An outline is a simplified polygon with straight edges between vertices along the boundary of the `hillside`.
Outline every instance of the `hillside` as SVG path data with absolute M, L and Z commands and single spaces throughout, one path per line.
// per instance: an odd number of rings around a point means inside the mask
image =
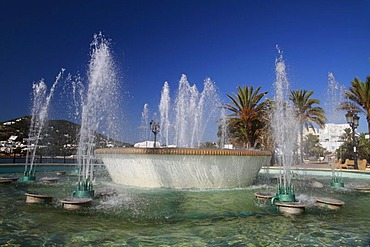
M 79 136 L 80 125 L 66 120 L 47 120 L 45 123 L 38 146 L 43 146 L 42 154 L 45 155 L 57 156 L 62 155 L 72 155 L 76 153 Z M 9 150 L 18 149 L 17 153 L 20 153 L 27 143 L 29 128 L 31 120 L 31 116 L 26 116 L 15 119 L 12 119 L 4 122 L 0 122 L 0 140 L 2 148 L 1 152 L 9 153 Z M 96 144 L 96 148 L 112 146 L 118 147 L 121 146 L 131 146 L 131 144 L 119 142 L 108 138 L 101 134 L 97 133 L 95 134 Z M 10 136 L 17 136 L 16 140 L 9 141 Z

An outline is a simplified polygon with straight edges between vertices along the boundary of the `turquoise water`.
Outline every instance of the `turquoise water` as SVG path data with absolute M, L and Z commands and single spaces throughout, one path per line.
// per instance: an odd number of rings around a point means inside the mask
M 76 181 L 75 177 L 62 176 L 58 183 L 48 185 L 40 183 L 29 184 L 13 183 L 0 185 L 0 246 L 7 246 L 290 246 L 370 246 L 370 194 L 356 192 L 350 189 L 334 190 L 329 187 L 330 178 L 318 177 L 314 179 L 324 184 L 324 189 L 307 188 L 308 182 L 304 176 L 294 180 L 297 196 L 308 205 L 304 214 L 293 218 L 282 216 L 271 206 L 262 204 L 255 199 L 254 193 L 264 191 L 276 191 L 276 182 L 267 175 L 261 175 L 252 187 L 232 190 L 201 191 L 193 190 L 182 191 L 162 189 L 152 190 L 129 188 L 123 188 L 112 183 L 104 171 L 99 171 L 95 187 L 96 190 L 114 189 L 118 195 L 105 200 L 96 199 L 90 208 L 77 211 L 66 211 L 59 201 L 69 196 Z M 316 208 L 313 204 L 313 196 L 328 197 L 343 200 L 346 204 L 340 211 L 330 211 L 326 209 Z M 48 193 L 54 197 L 52 205 L 25 204 L 24 192 L 33 192 Z M 345 179 L 346 186 L 364 185 L 370 181 Z M 36 177 L 55 176 L 54 172 L 39 172 Z M 12 176 L 22 174 L 5 174 Z

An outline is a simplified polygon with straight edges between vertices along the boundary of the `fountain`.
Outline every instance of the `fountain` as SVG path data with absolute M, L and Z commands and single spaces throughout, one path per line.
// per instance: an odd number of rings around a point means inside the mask
M 148 104 L 144 104 L 143 111 L 141 115 L 141 126 L 139 128 L 141 129 L 142 135 L 142 140 L 147 141 L 149 137 L 148 129 L 147 127 L 149 124 L 149 113 Z
M 276 149 L 278 150 L 278 163 L 280 166 L 280 171 L 278 185 L 278 190 L 276 196 L 271 199 L 271 203 L 275 205 L 275 201 L 284 202 L 292 202 L 292 207 L 296 207 L 295 203 L 296 201 L 293 185 L 291 183 L 292 176 L 291 167 L 294 162 L 294 153 L 296 141 L 298 133 L 298 124 L 295 118 L 294 109 L 292 103 L 288 100 L 289 86 L 289 82 L 287 77 L 285 63 L 283 59 L 282 53 L 278 47 L 277 47 L 279 55 L 275 62 L 276 70 L 275 93 L 272 117 L 272 126 Z
M 270 153 L 262 151 L 242 150 L 205 149 L 185 148 L 117 148 L 115 149 L 99 149 L 95 151 L 96 156 L 102 160 L 110 175 L 113 181 L 118 184 L 129 186 L 152 188 L 197 189 L 218 189 L 247 187 L 252 184 L 260 169 L 264 165 L 268 164 L 270 157 Z
M 47 96 L 47 87 L 43 79 L 39 82 L 33 84 L 33 97 L 31 117 L 31 121 L 29 129 L 26 158 L 25 169 L 23 176 L 18 179 L 22 182 L 34 182 L 36 178 L 35 174 L 36 170 L 34 166 L 36 152 L 43 128 L 47 117 L 49 105 L 55 89 L 62 76 L 64 69 L 58 74 L 53 85 L 50 90 L 49 94 Z
M 118 102 L 118 77 L 115 64 L 110 51 L 108 40 L 101 34 L 94 35 L 94 39 L 91 45 L 92 49 L 88 72 L 88 84 L 86 96 L 83 100 L 82 107 L 81 128 L 77 155 L 78 169 L 80 173 L 78 177 L 78 181 L 75 192 L 73 191 L 72 196 L 81 198 L 94 196 L 93 184 L 94 178 L 94 151 L 96 143 L 96 135 L 99 130 L 106 130 L 110 131 L 116 122 L 117 109 L 115 109 L 111 102 Z M 107 135 L 112 134 L 108 132 Z
M 326 106 L 327 118 L 330 122 L 335 123 L 340 122 L 340 120 L 342 120 L 337 117 L 342 115 L 338 113 L 338 109 L 340 105 L 340 102 L 344 102 L 343 92 L 344 90 L 343 86 L 340 85 L 336 80 L 333 73 L 329 72 L 328 75 L 328 84 L 327 99 Z M 331 186 L 334 188 L 344 188 L 344 184 L 341 172 L 341 167 L 337 169 L 336 171 L 334 163 L 335 162 L 334 158 L 331 162 L 332 175 L 332 179 Z
M 191 188 L 202 189 L 238 188 L 251 185 L 262 166 L 268 164 L 271 156 L 269 152 L 246 150 L 198 149 L 200 145 L 205 129 L 210 119 L 221 118 L 216 113 L 221 107 L 215 84 L 208 77 L 204 83 L 203 92 L 198 92 L 196 85 L 190 86 L 186 76 L 182 74 L 173 107 L 171 108 L 168 82 L 164 83 L 159 106 L 160 114 L 160 123 L 151 122 L 151 129 L 155 136 L 159 133 L 161 139 L 165 146 L 170 146 L 173 142 L 177 148 L 133 148 L 101 149 L 95 150 L 95 155 L 102 160 L 110 175 L 115 183 L 129 186 L 155 188 L 193 189 Z M 171 114 L 170 109 L 175 109 Z M 159 132 L 159 125 L 162 130 Z M 173 137 L 169 133 L 174 133 Z M 172 115 L 173 120 L 169 119 Z
M 170 91 L 169 86 L 167 80 L 164 84 L 162 89 L 160 102 L 159 106 L 160 118 L 160 124 L 162 127 L 162 132 L 161 136 L 162 138 L 161 143 L 165 144 L 163 145 L 167 147 L 170 143 L 169 144 L 170 124 L 170 118 L 169 116 L 170 112 L 170 108 L 169 104 L 170 100 Z M 148 126 L 147 124 L 146 127 Z
M 307 214 L 297 220 L 282 218 L 270 207 L 256 203 L 253 198 L 259 196 L 270 198 L 272 193 L 256 193 L 260 188 L 275 189 L 268 181 L 274 179 L 267 174 L 260 174 L 255 178 L 260 166 L 269 162 L 270 153 L 257 151 L 188 148 L 155 148 L 99 149 L 94 153 L 105 161 L 106 167 L 95 167 L 96 175 L 84 172 L 78 181 L 93 181 L 95 186 L 101 189 L 101 200 L 88 198 L 72 198 L 50 201 L 51 205 L 25 205 L 23 198 L 27 189 L 35 185 L 41 194 L 62 198 L 66 192 L 73 189 L 68 176 L 60 176 L 57 184 L 5 185 L 7 189 L 0 189 L 0 243 L 5 245 L 24 246 L 105 246 L 121 245 L 136 246 L 144 245 L 159 246 L 172 246 L 176 245 L 205 246 L 254 245 L 260 246 L 279 245 L 283 246 L 296 245 L 368 246 L 370 223 L 367 216 L 370 197 L 355 190 L 344 190 L 336 196 L 347 202 L 347 207 L 340 205 L 341 211 L 329 210 L 313 205 L 333 193 L 330 176 L 311 174 L 325 186 L 319 190 L 314 190 L 316 200 L 307 204 Z M 290 181 L 292 174 L 283 170 L 279 179 L 279 193 L 285 195 L 284 190 L 295 196 Z M 165 126 L 171 129 L 170 112 L 167 117 L 164 113 L 161 122 L 161 133 L 169 146 L 177 138 L 169 136 L 174 131 L 164 132 Z M 295 181 L 295 186 L 305 195 L 298 198 L 306 197 L 307 202 L 312 198 L 313 189 L 307 187 L 306 181 Z M 93 157 L 87 158 L 85 154 L 92 154 L 82 151 L 81 171 L 91 171 Z M 278 147 L 280 155 L 287 152 L 288 157 L 279 156 L 283 167 L 291 158 L 291 150 L 280 143 Z M 284 68 L 282 59 L 277 60 L 277 81 L 284 79 Z M 275 203 L 281 211 L 287 210 L 284 204 L 294 204 L 300 208 L 302 207 L 294 201 L 286 203 L 281 196 Z M 363 184 L 368 183 L 370 177 L 358 172 L 357 182 Z M 0 172 L 6 177 L 11 177 L 13 172 L 0 165 Z M 90 126 L 84 119 L 86 129 L 97 132 L 96 125 Z M 78 209 L 77 212 L 59 212 L 61 207 L 68 209 Z M 49 171 L 37 171 L 47 177 L 51 177 L 53 173 Z M 83 150 L 94 149 L 94 145 L 89 146 L 82 142 Z M 90 115 L 85 107 L 89 101 L 84 102 L 84 115 Z M 92 189 L 83 190 L 90 197 Z M 254 178 L 254 186 L 248 186 Z M 196 147 L 198 142 L 194 138 L 193 142 Z M 77 206 L 75 202 L 86 202 Z M 212 188 L 204 191 L 198 188 Z M 304 173 L 310 174 L 310 169 Z M 335 204 L 340 203 L 331 199 Z M 112 176 L 105 176 L 109 172 Z

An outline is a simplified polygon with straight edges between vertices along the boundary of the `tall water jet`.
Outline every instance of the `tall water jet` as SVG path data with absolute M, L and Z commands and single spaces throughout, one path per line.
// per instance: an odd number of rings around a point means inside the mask
M 143 141 L 147 141 L 149 137 L 148 124 L 149 126 L 149 110 L 147 102 L 145 105 L 144 103 L 143 110 L 141 116 L 141 124 L 140 128 L 142 132 L 142 139 Z
M 221 109 L 220 127 L 221 125 L 221 134 L 219 146 L 222 148 L 225 148 L 226 145 L 228 140 L 228 123 L 227 119 L 226 110 L 223 106 Z
M 343 118 L 344 117 L 337 113 L 340 106 L 340 103 L 345 101 L 345 98 L 343 92 L 345 88 L 337 82 L 333 73 L 329 71 L 328 76 L 328 84 L 327 95 L 327 99 L 325 103 L 326 111 L 326 115 L 329 123 L 339 123 L 343 122 Z
M 169 137 L 170 129 L 169 131 L 170 125 L 170 90 L 167 80 L 164 84 L 162 89 L 160 102 L 159 106 L 160 118 L 161 128 L 162 130 L 160 136 L 161 134 L 161 143 L 166 146 L 170 145 L 169 141 Z
M 220 112 L 221 102 L 219 98 L 215 84 L 208 77 L 204 82 L 203 91 L 200 93 L 195 85 L 191 86 L 188 81 L 186 75 L 182 74 L 176 96 L 174 102 L 173 107 L 171 107 L 168 84 L 166 81 L 163 87 L 161 97 L 161 101 L 159 106 L 160 118 L 160 123 L 162 134 L 162 138 L 164 138 L 166 145 L 173 144 L 179 147 L 199 147 L 203 137 L 207 125 L 212 118 L 218 119 L 220 116 Z M 173 136 L 169 134 L 171 130 L 173 132 Z
M 197 145 L 199 148 L 202 139 L 198 137 L 203 137 L 207 126 L 213 116 L 214 118 L 217 113 L 217 117 L 220 118 L 221 108 L 221 101 L 215 85 L 210 78 L 206 78 L 204 82 L 204 87 L 202 93 L 200 94 L 200 98 L 197 106 L 198 122 L 194 129 L 195 136 L 197 137 Z
M 291 183 L 292 176 L 291 167 L 294 161 L 294 153 L 298 132 L 298 124 L 295 118 L 294 108 L 292 104 L 289 100 L 290 84 L 287 77 L 286 67 L 281 50 L 277 47 L 279 55 L 275 62 L 276 71 L 276 80 L 274 84 L 275 92 L 274 103 L 272 117 L 272 128 L 275 141 L 275 145 L 278 155 L 278 163 L 280 166 L 280 172 L 278 188 L 278 194 L 272 199 L 274 200 L 295 202 L 295 198 L 293 185 Z
M 343 116 L 337 113 L 341 102 L 344 102 L 344 96 L 343 92 L 345 88 L 337 82 L 332 72 L 328 72 L 328 80 L 327 99 L 325 104 L 326 108 L 326 112 L 327 118 L 329 123 L 340 123 Z M 340 188 L 344 187 L 343 179 L 341 173 L 341 169 L 335 170 L 335 163 L 334 165 L 335 160 L 333 159 L 331 162 L 332 175 L 332 179 L 331 186 L 334 188 Z M 335 133 L 329 133 L 332 128 L 328 128 L 328 135 L 331 139 Z M 330 126 L 330 124 L 327 125 Z
M 91 58 L 89 64 L 87 75 L 88 81 L 87 90 L 82 107 L 81 127 L 78 147 L 77 158 L 80 174 L 76 191 L 72 194 L 77 197 L 88 197 L 93 195 L 93 187 L 92 183 L 94 179 L 94 151 L 96 143 L 96 135 L 98 131 L 105 133 L 109 136 L 110 132 L 114 126 L 116 118 L 118 103 L 118 77 L 115 64 L 111 53 L 108 40 L 101 34 L 94 35 L 94 39 L 91 45 Z
M 48 94 L 47 93 L 47 87 L 43 79 L 38 82 L 33 84 L 33 96 L 31 114 L 31 120 L 30 124 L 28 137 L 27 142 L 27 148 L 25 168 L 24 175 L 19 180 L 23 182 L 34 181 L 36 177 L 35 176 L 35 172 L 34 165 L 36 153 L 41 135 L 45 122 L 47 118 L 49 106 L 51 99 L 54 93 L 56 87 L 62 76 L 64 70 L 63 68 L 57 76 Z

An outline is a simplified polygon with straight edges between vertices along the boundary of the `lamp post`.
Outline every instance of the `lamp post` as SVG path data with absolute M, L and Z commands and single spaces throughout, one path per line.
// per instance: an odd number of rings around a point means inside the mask
M 156 136 L 160 131 L 160 125 L 152 120 L 150 123 L 150 128 L 154 135 L 154 143 L 153 147 L 156 148 Z
M 354 161 L 354 169 L 358 169 L 358 159 L 357 146 L 357 142 L 355 136 L 355 131 L 356 129 L 359 125 L 359 121 L 360 117 L 355 113 L 357 112 L 349 111 L 348 111 L 346 115 L 345 114 L 347 122 L 350 126 L 352 129 L 352 139 L 353 143 Z

